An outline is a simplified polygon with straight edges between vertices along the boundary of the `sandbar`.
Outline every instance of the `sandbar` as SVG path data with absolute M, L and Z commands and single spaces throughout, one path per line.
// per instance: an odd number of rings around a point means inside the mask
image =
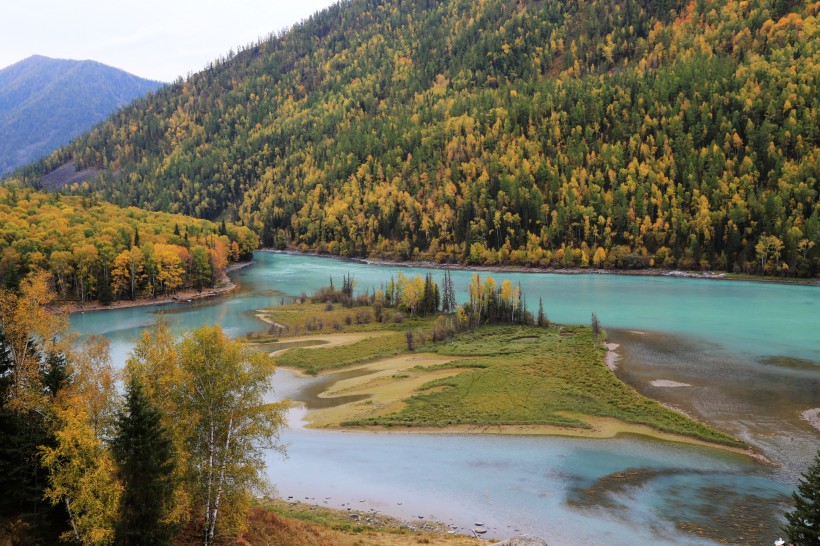
M 279 341 L 284 345 L 290 345 L 303 342 L 315 342 L 315 344 L 297 347 L 301 349 L 331 348 L 351 344 L 368 339 L 394 334 L 396 332 L 388 331 L 366 331 L 364 332 L 351 332 L 284 337 Z M 294 347 L 287 346 L 281 349 L 270 352 L 270 357 L 275 357 Z M 277 343 L 272 343 L 268 345 L 274 349 Z M 298 371 L 296 369 L 288 368 L 294 371 Z
M 691 384 L 674 381 L 672 380 L 657 379 L 650 382 L 651 385 L 657 387 L 670 388 L 689 387 L 693 386 Z

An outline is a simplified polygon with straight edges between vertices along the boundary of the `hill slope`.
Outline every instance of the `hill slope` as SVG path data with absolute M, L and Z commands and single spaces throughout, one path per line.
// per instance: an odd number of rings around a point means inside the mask
M 820 208 L 818 204 L 820 57 L 819 3 L 805 0 L 662 0 L 509 1 L 353 0 L 329 8 L 287 32 L 257 44 L 129 108 L 27 173 L 30 182 L 68 162 L 122 174 L 72 188 L 116 202 L 213 218 L 222 215 L 245 222 L 260 233 L 265 244 L 339 253 L 482 263 L 579 266 L 711 268 L 805 276 L 817 275 L 820 244 Z
M 91 61 L 79 61 L 52 59 L 41 56 L 32 56 L 0 71 L 0 175 L 34 160 L 69 142 L 135 99 L 159 88 L 161 83 L 142 79 L 120 70 Z

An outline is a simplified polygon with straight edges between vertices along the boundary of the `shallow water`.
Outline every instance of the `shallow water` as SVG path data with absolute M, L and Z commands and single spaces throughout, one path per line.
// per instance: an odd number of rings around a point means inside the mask
M 296 427 L 283 436 L 289 444 L 289 460 L 272 456 L 269 474 L 283 496 L 308 497 L 337 506 L 347 503 L 425 522 L 432 514 L 465 528 L 480 520 L 492 529 L 488 536 L 503 537 L 521 531 L 537 533 L 557 543 L 590 544 L 764 542 L 776 539 L 780 517 L 797 475 L 807 467 L 820 442 L 820 435 L 799 418 L 800 411 L 820 406 L 820 291 L 817 287 L 672 278 L 654 278 L 605 275 L 505 274 L 492 275 L 522 283 L 530 309 L 536 309 L 540 297 L 552 321 L 586 323 L 594 310 L 620 348 L 619 376 L 642 392 L 703 418 L 755 445 L 782 466 L 773 469 L 740 456 L 709 449 L 631 437 L 603 441 L 541 437 L 430 435 L 320 432 Z M 82 333 L 105 334 L 111 341 L 115 361 L 122 364 L 136 335 L 154 320 L 156 312 L 164 312 L 176 332 L 216 322 L 234 336 L 266 329 L 254 315 L 257 309 L 278 305 L 284 297 L 308 293 L 347 273 L 354 275 L 358 290 L 376 288 L 399 270 L 406 275 L 427 273 L 425 269 L 379 266 L 312 257 L 257 253 L 257 265 L 233 274 L 240 288 L 231 295 L 209 301 L 96 312 L 72 316 L 72 326 Z M 308 398 L 311 382 L 280 371 L 274 385 L 278 396 Z M 453 271 L 453 278 L 462 301 L 471 272 Z M 656 378 L 692 384 L 685 388 L 660 388 L 649 385 Z M 301 409 L 291 416 L 298 426 Z

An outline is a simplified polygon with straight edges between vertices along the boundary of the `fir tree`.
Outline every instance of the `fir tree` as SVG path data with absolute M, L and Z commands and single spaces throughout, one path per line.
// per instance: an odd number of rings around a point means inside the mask
M 543 302 L 542 298 L 539 298 L 539 306 L 537 318 L 537 325 L 540 327 L 549 327 L 549 321 L 544 311 Z
M 422 314 L 425 315 L 430 314 L 435 312 L 434 303 L 434 298 L 432 278 L 431 274 L 428 272 L 425 278 L 425 283 L 422 307 Z
M 820 544 L 820 451 L 818 451 L 813 464 L 803 475 L 797 486 L 797 491 L 792 494 L 795 504 L 795 509 L 785 515 L 788 523 L 783 529 L 788 536 L 790 541 L 800 546 L 809 545 L 815 546 Z
M 139 232 L 138 228 L 135 228 L 134 237 L 134 241 L 133 246 L 138 247 L 140 246 L 140 239 Z
M 117 434 L 112 445 L 112 452 L 117 462 L 124 489 L 122 500 L 122 514 L 116 530 L 117 543 L 121 545 L 170 544 L 174 529 L 164 520 L 171 508 L 175 484 L 173 475 L 175 466 L 175 454 L 172 442 L 162 424 L 160 412 L 151 406 L 138 380 L 132 378 L 127 385 L 126 404 L 118 419 Z

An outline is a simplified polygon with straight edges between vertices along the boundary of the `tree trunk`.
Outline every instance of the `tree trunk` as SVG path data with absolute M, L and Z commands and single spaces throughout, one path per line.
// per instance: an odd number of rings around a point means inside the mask
M 216 488 L 216 492 L 212 512 L 210 517 L 208 533 L 206 540 L 205 546 L 211 546 L 213 542 L 215 530 L 215 524 L 218 513 L 225 473 L 225 469 L 227 462 L 233 429 L 233 416 L 229 420 L 223 456 L 220 465 L 220 473 Z
M 71 511 L 69 498 L 64 496 L 64 501 L 68 515 L 69 515 L 69 521 L 76 541 L 80 543 L 80 538 L 74 519 L 72 511 Z
M 212 422 L 209 431 L 208 446 L 209 456 L 207 470 L 207 477 L 205 517 L 205 527 L 204 546 L 211 546 L 213 543 L 213 530 L 212 509 L 211 505 L 212 499 L 213 477 L 214 438 L 214 427 Z

